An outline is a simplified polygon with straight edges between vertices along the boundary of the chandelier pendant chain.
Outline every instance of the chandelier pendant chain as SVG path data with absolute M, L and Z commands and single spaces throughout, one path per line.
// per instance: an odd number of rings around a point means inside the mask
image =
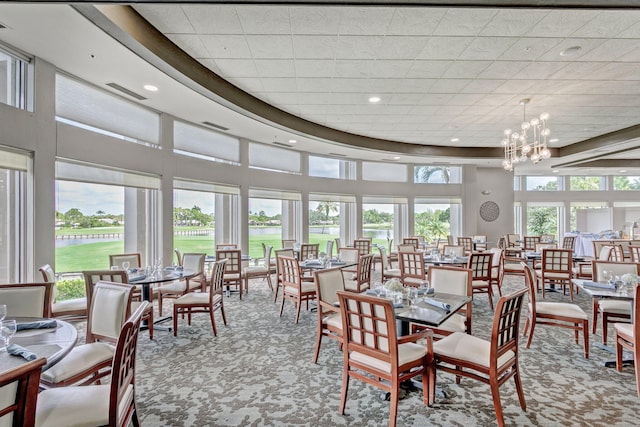
M 549 113 L 544 113 L 528 122 L 526 119 L 526 105 L 531 101 L 528 99 L 524 99 L 519 102 L 523 107 L 523 121 L 520 127 L 522 132 L 512 132 L 511 129 L 505 129 L 502 142 L 505 157 L 502 164 L 505 170 L 512 171 L 516 164 L 526 162 L 529 157 L 534 164 L 551 157 L 551 153 L 547 145 L 547 138 L 550 133 L 550 129 L 546 127 L 546 123 L 549 117 Z M 532 139 L 528 139 L 531 135 Z

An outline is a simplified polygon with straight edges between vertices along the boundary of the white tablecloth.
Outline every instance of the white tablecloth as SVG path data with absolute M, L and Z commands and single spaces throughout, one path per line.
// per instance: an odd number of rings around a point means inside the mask
M 592 242 L 598 238 L 598 236 L 593 234 L 586 234 L 566 233 L 565 236 L 575 236 L 576 238 L 574 248 L 574 252 L 575 256 L 594 257 L 594 251 Z

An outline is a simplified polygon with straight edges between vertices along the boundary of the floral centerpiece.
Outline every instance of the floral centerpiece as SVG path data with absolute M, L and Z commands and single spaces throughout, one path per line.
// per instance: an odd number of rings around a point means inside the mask
M 625 285 L 629 286 L 637 283 L 640 281 L 640 277 L 636 274 L 628 273 L 623 275 L 622 275 L 620 279 Z
M 404 286 L 402 284 L 397 278 L 393 278 L 385 283 L 385 287 L 387 291 L 394 292 L 401 292 L 404 290 Z

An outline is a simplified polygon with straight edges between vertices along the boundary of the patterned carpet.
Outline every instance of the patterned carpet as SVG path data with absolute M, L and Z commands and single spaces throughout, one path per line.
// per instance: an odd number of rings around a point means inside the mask
M 157 331 L 155 340 L 149 341 L 147 333 L 141 333 L 137 371 L 137 401 L 143 426 L 331 426 L 335 425 L 366 426 L 387 425 L 389 403 L 380 399 L 380 392 L 372 386 L 351 380 L 345 416 L 337 414 L 340 396 L 342 356 L 333 340 L 325 340 L 317 365 L 312 360 L 317 314 L 303 309 L 299 324 L 294 324 L 294 305 L 286 303 L 283 318 L 278 317 L 279 303 L 274 305 L 272 293 L 261 279 L 251 282 L 251 293 L 239 302 L 237 293 L 224 298 L 229 326 L 223 326 L 221 317 L 217 314 L 218 337 L 213 337 L 207 315 L 196 315 L 191 327 L 181 320 L 177 339 L 171 332 Z M 621 374 L 601 364 L 615 356 L 592 345 L 594 341 L 601 342 L 600 334 L 592 338 L 590 360 L 583 359 L 582 345 L 574 344 L 571 331 L 541 326 L 536 329 L 531 349 L 524 349 L 525 341 L 521 339 L 521 369 L 527 407 L 526 413 L 520 409 L 512 379 L 500 389 L 507 425 L 528 426 L 611 426 L 638 425 L 640 416 L 640 399 L 636 396 L 633 367 L 626 367 Z M 446 391 L 448 398 L 438 398 L 432 407 L 423 406 L 421 391 L 406 391 L 399 403 L 398 426 L 450 426 L 495 425 L 495 415 L 489 387 L 476 381 L 465 379 L 457 386 L 452 375 L 438 373 L 438 385 Z M 473 308 L 473 333 L 487 339 L 492 315 L 485 295 L 475 297 Z M 514 290 L 523 286 L 522 279 L 514 278 L 505 283 L 504 290 Z M 582 292 L 575 301 L 590 313 L 591 301 Z M 547 301 L 569 301 L 560 294 L 550 294 Z M 526 316 L 523 311 L 522 327 Z

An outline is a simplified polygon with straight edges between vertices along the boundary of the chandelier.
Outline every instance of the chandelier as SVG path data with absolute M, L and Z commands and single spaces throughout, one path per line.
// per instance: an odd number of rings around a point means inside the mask
M 522 132 L 514 132 L 510 129 L 505 129 L 502 144 L 504 148 L 504 159 L 502 163 L 505 170 L 512 171 L 516 164 L 526 162 L 529 157 L 535 165 L 544 159 L 548 159 L 552 156 L 547 144 L 547 138 L 550 133 L 550 129 L 546 127 L 546 122 L 549 118 L 549 113 L 544 113 L 540 114 L 539 118 L 534 118 L 526 122 L 526 106 L 531 100 L 527 98 L 520 101 L 520 105 L 523 105 L 523 121 L 520 127 Z

